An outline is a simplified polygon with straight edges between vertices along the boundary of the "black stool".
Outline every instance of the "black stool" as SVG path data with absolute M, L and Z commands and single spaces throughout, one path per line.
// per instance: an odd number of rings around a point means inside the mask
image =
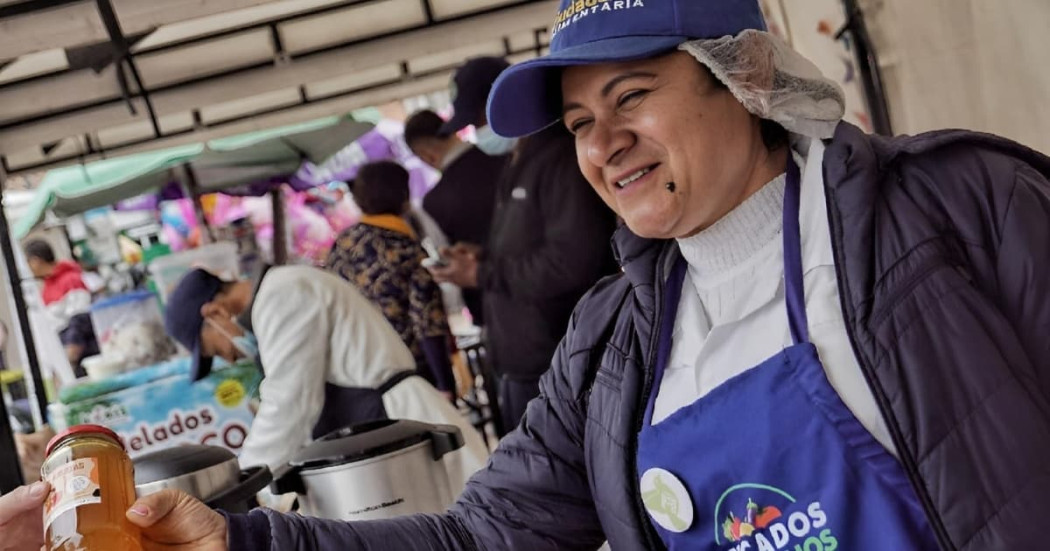
M 488 363 L 485 349 L 480 337 L 457 338 L 457 346 L 466 358 L 467 365 L 472 378 L 470 388 L 465 396 L 460 398 L 476 419 L 472 423 L 480 432 L 487 445 L 489 445 L 489 435 L 486 429 L 487 425 L 491 424 L 498 439 L 506 434 L 498 402 L 498 385 L 496 376 L 492 371 Z

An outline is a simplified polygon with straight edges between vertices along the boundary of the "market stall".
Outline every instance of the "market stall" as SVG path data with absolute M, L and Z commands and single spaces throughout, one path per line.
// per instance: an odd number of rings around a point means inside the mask
M 283 242 L 282 185 L 302 191 L 318 184 L 296 176 L 303 163 L 321 163 L 371 130 L 373 125 L 342 117 L 330 118 L 198 144 L 53 170 L 45 176 L 36 194 L 12 233 L 22 238 L 50 212 L 58 217 L 67 217 L 173 187 L 193 202 L 197 221 L 206 226 L 201 197 L 218 191 L 243 196 L 270 196 L 274 208 L 274 240 Z M 190 387 L 184 359 L 171 359 L 175 349 L 165 350 L 162 342 L 167 340 L 158 316 L 150 327 L 112 339 L 106 322 L 100 322 L 108 302 L 94 304 L 92 314 L 104 353 L 84 366 L 95 373 L 97 381 L 64 389 L 50 408 L 51 423 L 59 426 L 101 420 L 129 440 L 137 427 L 166 422 L 153 416 L 166 416 L 169 410 L 204 411 L 221 429 L 235 421 L 246 430 L 252 414 L 247 405 L 258 382 L 258 369 L 241 366 L 218 371 L 214 380 Z M 110 301 L 151 303 L 155 309 L 177 279 L 194 266 L 204 266 L 229 276 L 242 275 L 236 242 L 221 242 L 175 254 L 145 250 L 140 260 L 149 266 L 149 284 L 156 294 L 120 295 Z M 47 418 L 43 376 L 38 362 L 29 360 L 28 365 L 38 425 Z M 185 430 L 181 438 L 151 439 L 152 444 L 143 444 L 143 450 L 157 449 L 158 442 L 200 441 L 199 431 Z M 20 252 L 8 244 L 9 274 L 20 273 L 13 260 Z M 160 352 L 134 358 L 129 345 Z M 123 348 L 116 354 L 107 354 L 108 343 L 121 339 Z M 35 352 L 32 335 L 23 334 L 30 354 Z M 16 310 L 27 316 L 33 314 L 23 300 Z M 231 380 L 237 380 L 239 391 L 231 391 Z M 236 449 L 238 439 L 230 439 L 229 447 Z M 15 292 L 16 306 L 21 295 Z

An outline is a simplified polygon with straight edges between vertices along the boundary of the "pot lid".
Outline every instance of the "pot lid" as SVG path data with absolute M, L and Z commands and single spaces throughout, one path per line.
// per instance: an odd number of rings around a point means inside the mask
M 355 425 L 334 431 L 320 438 L 299 452 L 289 463 L 291 467 L 305 470 L 326 467 L 360 461 L 388 454 L 427 441 L 431 442 L 435 460 L 463 445 L 463 438 L 458 428 L 450 425 L 437 425 L 407 420 L 381 420 Z
M 135 482 L 136 486 L 197 472 L 223 463 L 232 462 L 236 464 L 238 458 L 230 451 L 221 447 L 201 445 L 181 445 L 146 454 L 134 460 Z

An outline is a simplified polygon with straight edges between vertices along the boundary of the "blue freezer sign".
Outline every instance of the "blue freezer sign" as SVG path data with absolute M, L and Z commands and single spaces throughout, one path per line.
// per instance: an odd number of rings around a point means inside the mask
M 65 406 L 68 424 L 90 423 L 104 425 L 117 432 L 132 457 L 181 444 L 200 444 L 220 446 L 236 452 L 242 447 L 253 419 L 258 399 L 256 393 L 262 374 L 253 364 L 241 364 L 217 370 L 201 381 L 191 383 L 187 372 L 164 377 L 99 395 L 86 397 Z
M 196 411 L 172 410 L 166 419 L 153 423 L 138 422 L 131 431 L 120 431 L 118 434 L 129 451 L 134 452 L 168 447 L 169 442 L 188 442 L 200 444 L 221 446 L 233 450 L 239 450 L 242 446 L 249 428 L 248 424 L 239 420 L 229 420 L 225 422 L 218 422 L 218 414 L 210 407 L 204 407 Z

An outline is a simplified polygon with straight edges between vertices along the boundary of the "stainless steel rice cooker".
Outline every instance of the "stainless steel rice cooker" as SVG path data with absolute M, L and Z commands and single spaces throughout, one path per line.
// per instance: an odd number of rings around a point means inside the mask
M 443 456 L 462 447 L 464 442 L 459 429 L 451 425 L 437 425 L 405 420 L 382 420 L 356 425 L 329 433 L 300 451 L 286 468 L 277 471 L 271 490 L 278 494 L 293 492 L 299 494 L 300 513 L 312 516 L 350 521 L 380 519 L 415 513 L 437 513 L 445 511 L 454 501 Z
M 225 448 L 201 445 L 180 445 L 144 455 L 134 459 L 136 492 L 139 498 L 168 488 L 181 490 L 203 501 L 210 507 L 234 513 L 245 512 L 255 505 L 254 496 L 272 481 L 272 475 L 267 467 L 256 467 L 241 471 L 235 454 Z

